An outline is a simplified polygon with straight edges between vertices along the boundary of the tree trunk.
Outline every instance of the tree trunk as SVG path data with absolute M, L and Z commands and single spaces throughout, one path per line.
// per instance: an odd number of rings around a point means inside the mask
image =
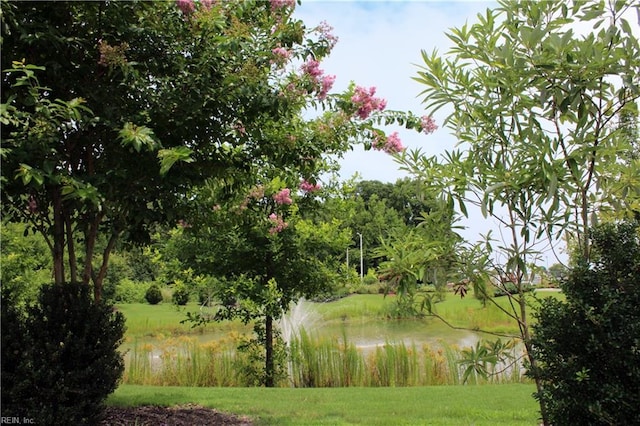
M 273 347 L 273 317 L 267 314 L 265 322 L 265 346 L 266 350 L 265 369 L 265 387 L 274 387 L 274 370 Z
M 103 213 L 100 213 L 93 217 L 89 222 L 88 229 L 85 229 L 85 250 L 84 267 L 82 280 L 85 285 L 89 285 L 91 282 L 93 267 L 92 263 L 95 247 L 95 242 L 96 242 L 99 224 L 103 217 Z
M 65 208 L 65 224 L 66 236 L 67 248 L 69 263 L 70 282 L 77 282 L 78 275 L 77 274 L 77 260 L 75 250 L 75 245 L 73 235 L 72 223 L 68 212 Z
M 62 206 L 62 197 L 59 186 L 55 186 L 51 188 L 51 192 L 53 208 L 53 218 L 54 222 L 53 231 L 53 254 L 54 280 L 55 284 L 62 284 L 65 282 L 64 261 L 65 234 L 64 231 L 64 214 Z
M 519 324 L 521 336 L 524 344 L 528 360 L 530 364 L 530 371 L 532 372 L 537 392 L 541 395 L 544 389 L 544 387 L 538 372 L 537 361 L 532 354 L 531 347 L 531 337 L 527 315 L 527 308 L 523 286 L 522 276 L 519 277 L 519 298 L 518 303 L 520 311 L 520 319 Z M 539 398 L 539 405 L 542 423 L 542 425 L 547 426 L 549 425 L 548 418 L 546 410 L 546 406 L 543 400 Z
M 103 252 L 101 267 L 97 276 L 94 280 L 94 299 L 95 303 L 100 303 L 102 295 L 103 283 L 108 267 L 108 263 L 110 255 L 114 248 L 118 239 L 118 235 L 115 231 L 111 236 L 107 245 Z

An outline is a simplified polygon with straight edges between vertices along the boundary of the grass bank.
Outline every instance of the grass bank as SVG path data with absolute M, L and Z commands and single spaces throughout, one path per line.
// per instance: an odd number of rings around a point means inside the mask
M 131 341 L 137 338 L 150 337 L 160 339 L 173 336 L 179 336 L 189 334 L 201 334 L 206 332 L 217 331 L 222 333 L 242 329 L 250 330 L 250 327 L 243 327 L 240 321 L 227 321 L 220 323 L 213 322 L 203 326 L 194 327 L 189 323 L 180 323 L 187 318 L 187 312 L 200 312 L 200 306 L 193 302 L 181 307 L 168 303 L 162 303 L 154 305 L 140 303 L 122 304 L 116 304 L 117 309 L 124 314 L 126 321 L 126 340 Z
M 381 388 L 309 388 L 303 389 L 281 388 L 211 388 L 163 387 L 122 385 L 109 397 L 107 404 L 117 406 L 134 406 L 151 404 L 169 406 L 192 403 L 226 412 L 249 416 L 259 425 L 497 425 L 537 425 L 539 416 L 536 402 L 531 396 L 535 389 L 531 384 L 509 384 L 503 385 L 448 386 Z
M 189 334 L 197 334 L 211 331 L 228 332 L 240 329 L 249 332 L 251 327 L 243 327 L 239 321 L 214 323 L 194 328 L 189 324 L 180 324 L 186 317 L 186 312 L 197 312 L 201 308 L 193 302 L 184 307 L 178 307 L 169 303 L 162 303 L 157 305 L 141 304 L 118 304 L 117 308 L 125 315 L 127 328 L 126 336 L 128 340 L 143 337 L 159 338 Z M 483 307 L 481 303 L 471 296 L 462 299 L 452 294 L 448 294 L 446 300 L 435 305 L 435 312 L 455 326 L 498 332 L 517 332 L 517 324 L 494 306 Z M 342 321 L 357 319 L 361 321 L 382 321 L 387 319 L 396 296 L 377 295 L 353 295 L 328 303 L 313 303 L 314 309 L 325 324 L 338 323 Z M 538 297 L 564 297 L 561 293 L 554 292 L 536 291 Z M 509 302 L 505 296 L 494 300 L 506 307 Z M 530 295 L 532 306 L 536 304 L 535 299 Z

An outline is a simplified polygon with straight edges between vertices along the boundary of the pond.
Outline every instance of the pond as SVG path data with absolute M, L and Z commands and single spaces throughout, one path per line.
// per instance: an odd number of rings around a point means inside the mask
M 301 300 L 277 323 L 285 340 L 289 341 L 302 328 L 314 338 L 341 341 L 346 340 L 365 352 L 388 343 L 394 344 L 403 343 L 408 346 L 414 344 L 419 347 L 425 344 L 434 347 L 445 345 L 455 345 L 461 348 L 474 345 L 479 339 L 492 337 L 477 332 L 453 329 L 437 319 L 374 319 L 370 317 L 354 318 L 326 321 L 317 313 L 317 304 Z M 238 323 L 232 326 L 216 327 L 203 332 L 188 335 L 188 339 L 201 344 L 229 341 L 231 335 L 251 333 L 252 328 Z M 123 346 L 123 350 L 131 350 L 136 346 L 151 345 L 157 348 L 183 344 L 187 339 L 183 337 L 169 338 L 165 336 L 146 336 L 128 340 Z

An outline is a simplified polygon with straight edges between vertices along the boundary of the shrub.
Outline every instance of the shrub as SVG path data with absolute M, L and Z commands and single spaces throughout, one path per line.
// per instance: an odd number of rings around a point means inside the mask
M 512 282 L 506 282 L 502 288 L 496 288 L 494 292 L 494 297 L 506 296 L 507 294 L 514 295 L 519 294 L 519 290 L 516 284 Z M 522 289 L 524 293 L 532 291 L 533 288 L 531 284 L 527 283 L 522 283 Z
M 15 289 L 2 285 L 2 292 L 0 324 L 1 328 L 0 333 L 2 352 L 0 374 L 2 394 L 2 416 L 29 418 L 33 416 L 28 412 L 30 407 L 24 404 L 23 398 L 31 392 L 32 388 L 29 378 L 29 357 L 32 346 L 26 330 L 26 315 L 19 307 L 18 298 L 15 294 Z
M 113 298 L 113 303 L 144 303 L 146 297 L 146 293 L 148 288 L 148 284 L 136 282 L 128 278 L 124 278 L 116 285 L 115 294 Z
M 147 290 L 144 297 L 147 302 L 152 305 L 155 305 L 161 302 L 162 302 L 163 298 L 162 292 L 157 284 L 152 284 Z
M 176 283 L 174 287 L 174 291 L 172 297 L 173 303 L 180 306 L 183 306 L 187 304 L 189 300 L 189 291 L 186 285 L 180 283 Z
M 13 372 L 9 371 L 9 390 L 5 386 L 4 375 L 7 371 L 3 364 L 3 416 L 25 416 L 40 424 L 96 424 L 100 417 L 106 397 L 114 391 L 124 369 L 123 359 L 118 350 L 124 335 L 124 316 L 114 311 L 113 307 L 104 303 L 93 303 L 89 286 L 78 283 L 44 286 L 39 294 L 37 303 L 27 309 L 27 315 L 24 319 L 24 328 L 3 329 L 3 340 L 6 332 L 10 339 L 21 342 L 21 359 L 14 360 L 15 368 Z M 19 380 L 11 380 L 11 373 L 21 373 Z M 7 406 L 4 396 L 10 394 L 9 402 L 13 404 Z M 21 412 L 13 412 L 18 401 Z
M 561 285 L 566 297 L 566 303 L 550 298 L 544 300 L 537 314 L 538 323 L 534 327 L 533 354 L 539 365 L 535 373 L 543 380 L 544 390 L 535 396 L 546 405 L 549 422 L 556 425 L 571 424 L 640 424 L 640 340 L 640 247 L 636 224 L 607 225 L 592 230 L 593 254 L 591 262 L 583 262 L 571 270 L 567 278 Z

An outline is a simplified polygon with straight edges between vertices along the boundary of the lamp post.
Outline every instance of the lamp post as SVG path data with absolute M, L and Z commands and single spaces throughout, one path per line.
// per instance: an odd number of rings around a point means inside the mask
M 363 237 L 361 233 L 356 233 L 359 235 L 360 243 L 360 270 L 361 284 L 363 284 Z
M 349 266 L 349 247 L 347 247 L 346 252 L 346 266 L 348 272 Z

